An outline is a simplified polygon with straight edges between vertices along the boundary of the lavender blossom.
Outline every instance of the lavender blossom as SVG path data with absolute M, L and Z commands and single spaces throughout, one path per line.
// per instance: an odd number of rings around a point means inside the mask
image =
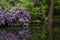
M 13 33 L 13 29 L 12 29 L 12 31 L 6 32 L 6 33 L 5 32 L 0 32 L 0 40 L 5 40 L 6 39 L 6 40 L 20 40 L 20 39 L 18 39 L 18 37 L 17 36 L 22 37 L 23 38 L 23 40 L 26 40 L 27 38 L 29 38 L 29 35 L 30 35 L 29 27 L 28 26 L 29 26 L 29 23 L 31 21 L 31 18 L 29 12 L 25 8 L 22 9 L 21 8 L 19 9 L 19 8 L 15 8 L 15 9 L 5 9 L 5 10 L 0 9 L 0 24 L 4 24 L 5 25 L 7 23 L 7 24 L 12 24 L 14 26 L 15 23 L 19 24 L 18 23 L 22 23 L 22 28 L 24 29 L 21 31 L 19 31 L 17 35 L 15 35 L 15 33 Z M 7 26 L 9 27 L 9 25 L 6 25 Z M 6 37 L 5 39 L 4 37 Z M 5 35 L 5 34 L 7 34 Z M 0 25 L 1 26 L 1 25 Z M 17 25 L 18 26 L 18 25 Z M 12 28 L 13 28 L 13 27 Z M 18 29 L 17 29 L 18 30 Z M 6 30 L 5 30 L 6 31 Z

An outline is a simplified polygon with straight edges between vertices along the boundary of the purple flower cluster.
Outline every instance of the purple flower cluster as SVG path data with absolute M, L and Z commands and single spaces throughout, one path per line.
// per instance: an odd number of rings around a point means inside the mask
M 31 18 L 29 12 L 27 12 L 27 10 L 23 8 L 22 9 L 16 8 L 10 9 L 6 9 L 4 10 L 0 8 L 0 26 L 1 24 L 5 25 L 6 23 L 10 24 L 14 24 L 16 22 L 21 22 L 22 24 L 22 26 L 23 30 L 18 32 L 19 36 L 20 34 L 20 37 L 24 38 L 22 39 L 24 40 L 29 37 L 30 32 L 29 31 L 29 27 L 28 27 L 31 20 Z M 11 32 L 6 34 L 9 35 L 7 37 L 8 39 L 6 40 L 18 40 Z M 3 35 L 3 33 L 0 33 L 1 34 Z M 0 38 L 1 40 L 1 36 Z

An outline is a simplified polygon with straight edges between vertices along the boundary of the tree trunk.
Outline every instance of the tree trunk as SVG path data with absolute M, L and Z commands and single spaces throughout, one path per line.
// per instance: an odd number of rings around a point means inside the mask
M 49 34 L 49 40 L 53 40 L 53 36 L 52 27 L 52 19 L 54 7 L 54 0 L 51 0 L 49 13 L 48 16 L 48 22 L 47 20 L 48 25 L 47 23 Z

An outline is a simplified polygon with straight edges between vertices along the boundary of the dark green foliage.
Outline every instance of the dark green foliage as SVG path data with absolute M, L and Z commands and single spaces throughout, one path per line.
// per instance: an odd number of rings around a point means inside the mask
M 30 26 L 29 24 L 31 33 L 30 36 L 31 37 L 27 40 L 40 40 L 40 39 L 44 40 L 48 40 L 49 36 L 48 35 L 48 30 L 46 26 L 44 26 L 44 20 L 47 20 L 49 11 L 50 4 L 50 0 L 40 0 L 39 2 L 43 3 L 42 4 L 42 8 L 40 7 L 35 7 L 34 9 L 33 4 L 34 3 L 33 0 L 1 0 L 3 1 L 0 0 L 0 7 L 4 9 L 7 8 L 11 8 L 16 6 L 20 6 L 24 7 L 30 12 L 32 20 L 31 21 Z M 59 26 L 60 22 L 59 20 L 59 23 L 55 22 L 53 22 L 53 32 L 54 36 L 53 34 L 54 40 L 60 40 L 60 30 L 59 32 L 60 28 L 60 24 Z M 55 0 L 54 11 L 53 19 L 54 18 L 60 19 L 60 0 Z M 11 4 L 12 4 L 12 5 L 11 6 Z M 41 9 L 43 10 L 40 10 Z M 42 11 L 42 12 L 41 13 L 41 11 Z

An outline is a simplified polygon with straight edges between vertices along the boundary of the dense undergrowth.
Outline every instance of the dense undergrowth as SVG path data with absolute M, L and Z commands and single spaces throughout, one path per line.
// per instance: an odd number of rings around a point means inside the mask
M 3 0 L 2 1 L 0 0 L 0 6 L 2 9 L 6 9 L 6 8 L 14 8 L 14 7 L 17 7 L 17 6 L 20 7 L 21 6 L 22 8 L 26 8 L 30 12 L 30 15 L 31 15 L 31 22 L 30 25 L 29 25 L 30 31 L 31 31 L 30 38 L 28 40 L 39 40 L 42 39 L 42 40 L 48 40 L 49 37 L 48 37 L 48 30 L 46 26 L 43 25 L 44 24 L 44 21 L 43 20 L 47 20 L 48 17 L 49 7 L 50 7 L 50 0 L 42 0 L 38 2 L 41 2 L 42 8 L 41 7 L 33 7 L 34 4 L 33 0 Z M 60 22 L 53 22 L 53 33 L 54 33 L 54 40 L 59 40 L 60 37 L 60 34 L 59 35 L 60 31 L 59 31 L 60 29 L 59 29 L 60 27 L 58 27 L 57 26 L 55 27 L 54 25 L 55 25 L 55 23 L 56 23 L 56 25 L 59 25 L 60 26 L 59 24 L 60 24 Z M 55 8 L 54 8 L 54 16 L 53 17 L 55 17 L 55 18 L 60 18 L 60 13 L 59 13 L 59 10 L 60 10 L 60 0 L 55 0 L 55 6 L 54 6 Z M 41 11 L 43 11 L 41 12 Z M 57 14 L 59 14 L 57 15 Z M 41 9 L 41 10 L 40 9 Z M 59 16 L 58 15 L 59 15 Z

